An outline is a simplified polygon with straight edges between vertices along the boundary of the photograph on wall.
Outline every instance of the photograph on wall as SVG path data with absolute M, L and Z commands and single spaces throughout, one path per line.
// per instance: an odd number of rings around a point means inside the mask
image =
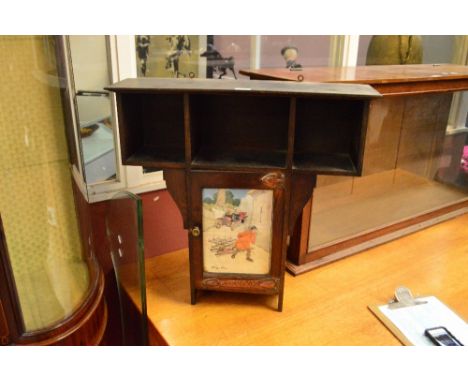
M 201 48 L 200 43 L 200 36 L 192 35 L 136 35 L 135 41 L 138 77 L 182 78 L 199 77 L 201 69 L 199 64 L 200 60 L 199 53 Z M 205 69 L 203 67 L 203 78 Z
M 230 56 L 223 56 L 219 49 L 215 44 L 214 37 L 213 35 L 207 35 L 207 49 L 199 55 L 201 57 L 206 58 L 206 78 L 218 78 L 216 79 L 230 78 L 237 79 L 235 68 L 235 59 L 232 55 Z
M 203 263 L 205 272 L 220 273 L 265 275 L 270 273 L 272 247 L 273 190 L 237 189 L 223 189 L 205 188 L 202 193 L 203 203 Z

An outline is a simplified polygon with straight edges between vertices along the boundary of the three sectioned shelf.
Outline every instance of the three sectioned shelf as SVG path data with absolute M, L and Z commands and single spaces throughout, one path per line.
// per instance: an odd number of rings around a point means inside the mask
M 123 164 L 162 168 L 227 169 L 291 169 L 318 174 L 359 175 L 361 171 L 368 102 L 381 95 L 368 85 L 294 83 L 275 81 L 237 81 L 190 79 L 127 79 L 109 87 L 108 90 L 116 92 L 119 117 L 119 124 L 122 158 Z

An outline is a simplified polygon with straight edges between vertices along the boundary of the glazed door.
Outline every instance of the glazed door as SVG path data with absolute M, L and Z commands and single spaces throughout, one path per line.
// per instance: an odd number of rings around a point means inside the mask
M 143 231 L 142 202 L 138 196 L 128 192 L 121 192 L 114 196 L 108 203 L 106 214 L 106 232 L 110 249 L 110 253 L 115 273 L 120 309 L 120 316 L 122 332 L 122 344 L 127 345 L 148 345 L 146 296 Z

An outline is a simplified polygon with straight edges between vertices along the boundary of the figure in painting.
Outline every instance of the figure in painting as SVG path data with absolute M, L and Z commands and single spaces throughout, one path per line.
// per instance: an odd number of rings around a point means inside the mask
M 137 46 L 136 48 L 139 61 L 140 65 L 140 69 L 144 77 L 145 75 L 146 77 L 147 67 L 147 62 L 149 54 L 150 39 L 150 35 L 140 35 L 138 36 L 137 37 Z
M 179 71 L 179 59 L 182 54 L 186 54 L 191 55 L 191 45 L 190 38 L 186 35 L 174 35 L 166 38 L 169 43 L 170 47 L 167 53 L 166 58 L 166 64 L 165 68 L 169 70 L 173 73 L 173 77 L 178 78 L 180 74 L 184 77 L 187 76 Z
M 281 49 L 281 54 L 283 57 L 286 63 L 286 68 L 291 69 L 301 69 L 302 65 L 296 62 L 298 55 L 298 50 L 296 47 L 292 46 L 285 46 L 285 47 Z
M 255 226 L 251 226 L 246 230 L 241 232 L 237 234 L 237 239 L 234 246 L 233 251 L 231 258 L 235 258 L 238 252 L 245 251 L 246 253 L 246 260 L 252 262 L 254 260 L 251 258 L 252 244 L 254 244 L 256 240 L 257 229 Z

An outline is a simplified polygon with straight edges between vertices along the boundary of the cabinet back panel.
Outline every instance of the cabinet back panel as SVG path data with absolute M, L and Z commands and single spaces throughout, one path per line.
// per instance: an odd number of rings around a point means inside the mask
M 126 143 L 122 147 L 122 156 L 124 160 L 133 156 L 133 160 L 140 157 L 146 161 L 152 159 L 164 161 L 184 161 L 184 136 L 183 113 L 183 96 L 172 94 L 121 94 L 121 111 L 119 115 L 121 135 L 121 141 Z
M 124 161 L 138 150 L 143 144 L 143 139 L 140 106 L 141 106 L 140 99 L 140 95 L 136 94 L 127 94 L 123 93 L 118 95 L 117 99 L 118 107 L 119 133 L 120 133 L 121 150 L 122 158 Z
M 352 156 L 353 160 L 357 160 L 356 156 L 359 151 L 358 147 L 361 141 L 361 136 L 362 120 L 364 108 L 364 102 L 352 100 L 346 101 L 341 100 L 337 101 L 300 98 L 297 102 L 295 149 L 295 153 L 310 152 L 329 154 L 348 154 Z
M 184 135 L 183 112 L 183 96 L 172 94 L 153 94 L 142 97 L 142 117 L 144 137 L 144 141 L 146 145 L 157 147 L 166 147 L 177 149 L 184 150 Z
M 190 95 L 190 107 L 192 130 L 193 151 L 198 151 L 201 147 L 213 149 L 225 148 L 231 150 L 241 149 L 243 150 L 251 148 L 255 150 L 287 150 L 287 145 L 289 110 L 289 97 L 274 97 L 239 95 Z

